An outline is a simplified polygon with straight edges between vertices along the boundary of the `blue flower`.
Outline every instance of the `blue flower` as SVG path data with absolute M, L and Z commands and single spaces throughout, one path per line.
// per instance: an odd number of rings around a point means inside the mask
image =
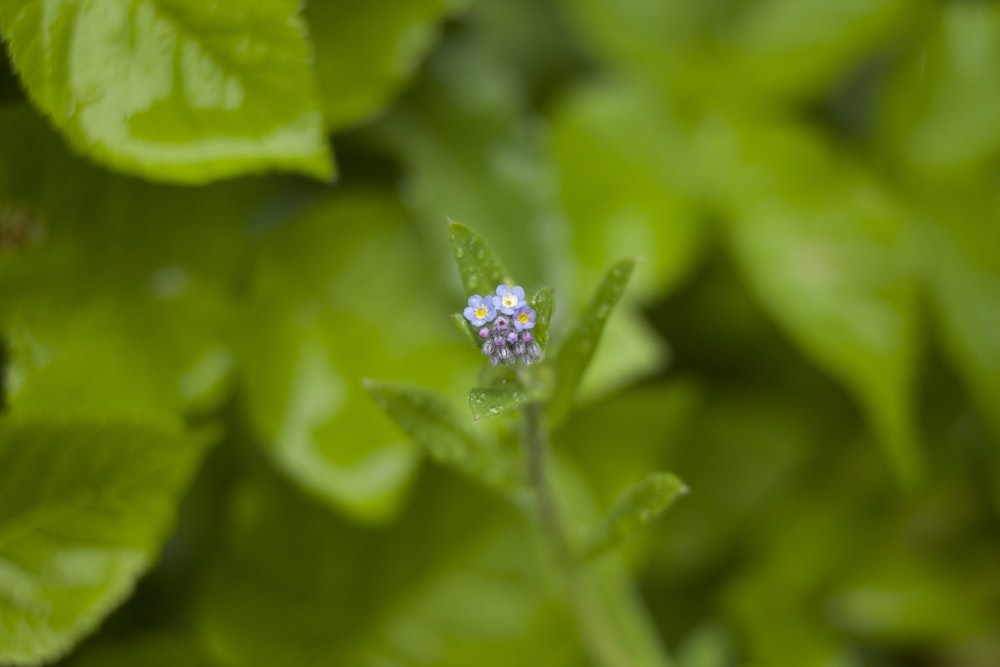
M 497 310 L 507 315 L 513 315 L 520 308 L 526 305 L 524 288 L 518 286 L 510 287 L 506 285 L 499 285 L 496 289 L 496 295 L 492 297 L 492 303 Z
M 464 317 L 475 326 L 480 326 L 495 319 L 496 313 L 492 298 L 488 297 L 485 299 L 478 295 L 473 295 L 468 300 L 468 305 L 463 312 Z
M 535 311 L 526 305 L 524 305 L 517 311 L 513 318 L 514 327 L 518 331 L 528 330 L 533 328 L 535 325 L 536 315 Z

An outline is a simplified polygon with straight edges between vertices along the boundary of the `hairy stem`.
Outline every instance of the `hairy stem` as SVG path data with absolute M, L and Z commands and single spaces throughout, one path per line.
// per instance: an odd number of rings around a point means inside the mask
M 615 640 L 609 635 L 596 610 L 591 593 L 582 576 L 563 522 L 549 475 L 549 446 L 542 405 L 538 403 L 530 403 L 525 406 L 525 450 L 528 481 L 535 497 L 541 530 L 566 589 L 578 621 L 582 639 L 595 662 L 603 667 L 629 667 L 625 656 Z

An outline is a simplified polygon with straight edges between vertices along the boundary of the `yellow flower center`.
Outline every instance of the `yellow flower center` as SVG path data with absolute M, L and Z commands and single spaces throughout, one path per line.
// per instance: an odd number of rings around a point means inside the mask
M 504 307 L 508 308 L 512 308 L 517 305 L 518 299 L 515 295 L 511 294 L 507 294 L 502 297 L 501 301 Z
M 526 313 L 520 313 L 518 316 L 518 321 L 523 324 L 528 322 L 530 318 L 528 314 Z
M 482 305 L 475 309 L 475 314 L 476 318 L 480 319 L 484 319 L 488 314 L 488 310 L 486 306 Z

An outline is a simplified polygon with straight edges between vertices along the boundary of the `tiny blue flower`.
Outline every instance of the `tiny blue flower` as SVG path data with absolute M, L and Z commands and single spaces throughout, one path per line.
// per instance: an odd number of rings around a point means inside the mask
M 526 305 L 519 308 L 513 319 L 514 326 L 517 331 L 520 331 L 532 329 L 535 325 L 536 315 L 535 311 Z
M 499 285 L 496 289 L 496 295 L 492 297 L 492 303 L 497 310 L 507 315 L 514 315 L 516 310 L 526 305 L 524 289 L 520 286 L 510 287 L 506 285 Z
M 479 295 L 474 295 L 468 298 L 468 305 L 463 312 L 464 317 L 475 326 L 481 326 L 486 323 L 493 321 L 496 316 L 496 312 L 494 307 L 492 298 L 488 297 L 485 299 Z

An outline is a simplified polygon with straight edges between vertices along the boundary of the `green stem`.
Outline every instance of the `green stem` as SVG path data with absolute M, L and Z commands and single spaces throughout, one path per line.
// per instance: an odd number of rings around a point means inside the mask
M 604 667 L 629 667 L 626 657 L 601 621 L 589 588 L 584 581 L 564 526 L 548 472 L 550 455 L 547 432 L 543 424 L 543 406 L 534 402 L 525 405 L 525 448 L 528 481 L 535 497 L 542 532 L 565 586 L 578 621 L 582 639 L 595 662 Z

